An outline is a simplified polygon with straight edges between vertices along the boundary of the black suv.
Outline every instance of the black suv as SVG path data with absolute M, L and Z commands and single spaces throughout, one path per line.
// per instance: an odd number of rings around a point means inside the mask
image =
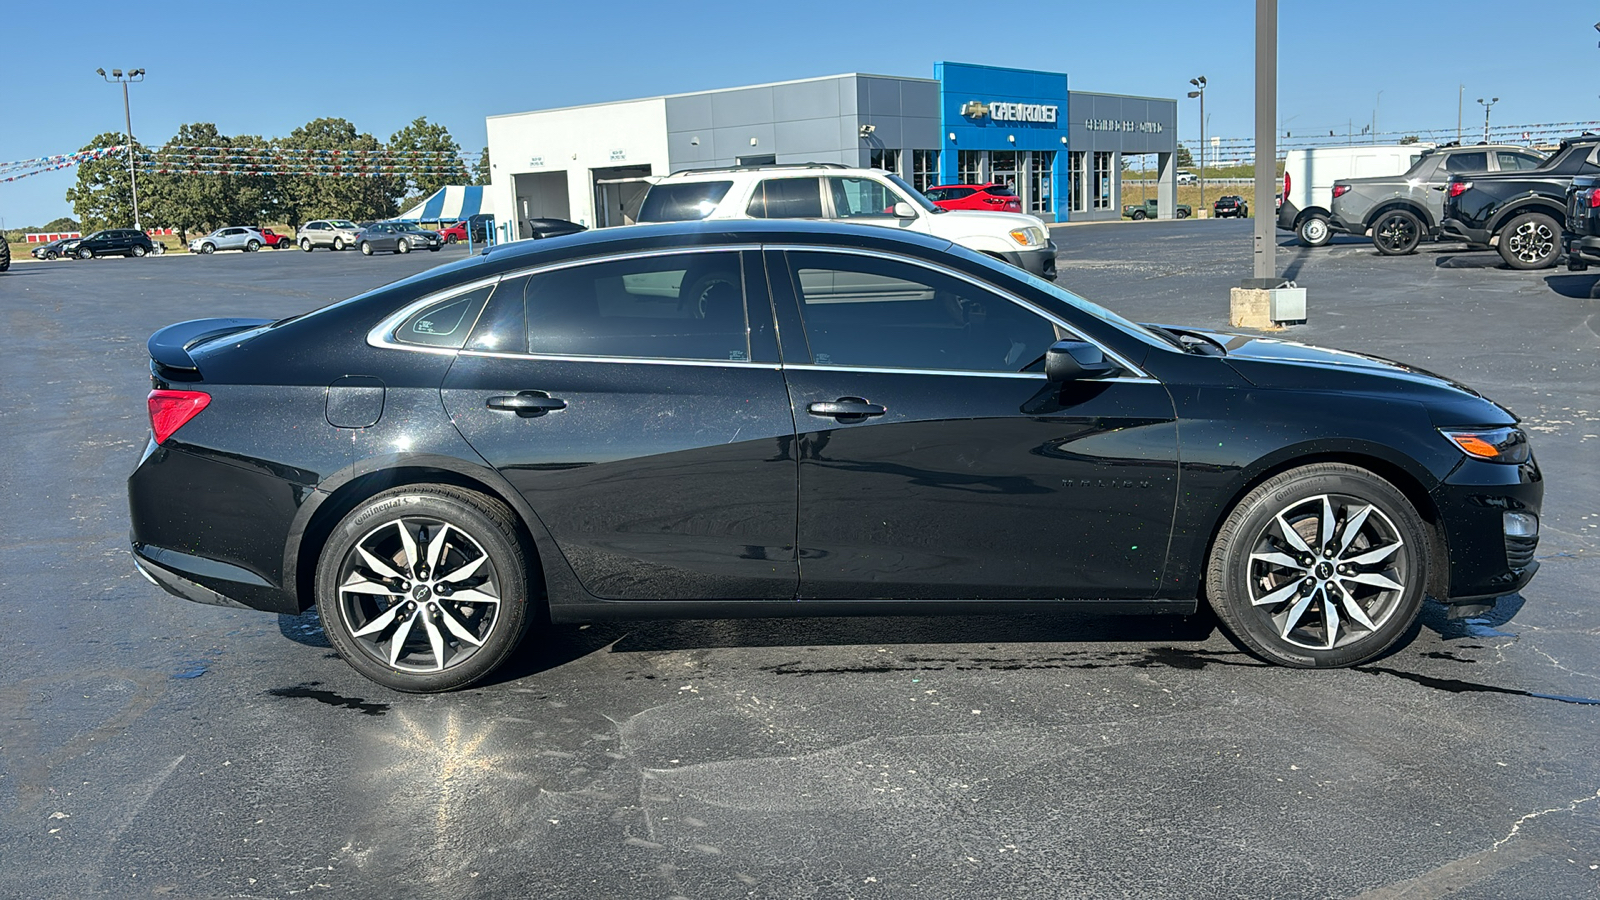
M 1445 238 L 1486 246 L 1498 240 L 1498 251 L 1508 266 L 1518 269 L 1540 269 L 1554 266 L 1561 254 L 1561 224 L 1566 216 L 1567 189 L 1577 175 L 1600 174 L 1596 156 L 1600 145 L 1600 135 L 1587 134 L 1563 141 L 1557 151 L 1537 169 L 1453 175 L 1448 183 L 1440 234 Z
M 1565 225 L 1562 237 L 1562 246 L 1567 258 L 1567 266 L 1570 271 L 1586 271 L 1591 264 L 1600 265 L 1600 176 L 1587 175 L 1574 178 L 1567 191 Z
M 141 257 L 155 252 L 153 242 L 144 232 L 136 229 L 105 229 L 91 234 L 79 240 L 65 244 L 62 249 L 63 255 L 85 259 L 115 255 Z

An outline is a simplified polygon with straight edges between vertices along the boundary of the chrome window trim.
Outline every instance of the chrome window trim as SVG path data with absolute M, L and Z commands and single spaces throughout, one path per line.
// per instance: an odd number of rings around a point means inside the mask
M 1047 376 L 1042 372 L 1004 372 L 950 369 L 925 369 L 804 364 L 783 365 L 784 370 L 899 375 L 927 375 L 1046 380 Z M 1146 376 L 1118 376 L 1110 378 L 1084 379 L 1084 383 L 1160 383 L 1156 379 Z
M 431 347 L 424 345 L 402 343 L 394 338 L 394 332 L 405 321 L 423 308 L 484 287 L 497 285 L 506 276 L 497 274 L 426 295 L 410 303 L 383 319 L 367 333 L 367 345 L 380 349 L 398 349 L 436 354 L 454 355 L 460 352 L 460 348 Z M 468 337 L 476 324 L 476 320 L 467 330 Z M 489 305 L 486 301 L 484 309 Z
M 768 244 L 764 249 L 775 251 L 821 252 L 882 258 L 887 257 L 961 280 L 980 288 L 996 293 L 1027 311 L 1033 313 L 1078 336 L 1083 340 L 1095 346 L 1126 370 L 1135 374 L 1129 377 L 1138 380 L 1158 381 L 1140 367 L 1133 364 L 1124 357 L 1053 313 L 1029 303 L 1001 287 L 939 264 L 889 251 L 867 250 L 856 248 L 819 245 L 791 244 Z M 963 370 L 951 370 L 963 374 L 974 374 Z M 886 369 L 882 371 L 915 371 Z M 1098 379 L 1103 382 L 1114 379 Z M 828 369 L 845 367 L 822 367 Z
M 781 368 L 778 364 L 736 361 L 687 359 L 587 356 L 471 350 L 461 350 L 458 355 L 485 358 L 526 360 L 537 361 L 623 364 L 678 365 L 702 367 L 747 368 L 777 370 Z

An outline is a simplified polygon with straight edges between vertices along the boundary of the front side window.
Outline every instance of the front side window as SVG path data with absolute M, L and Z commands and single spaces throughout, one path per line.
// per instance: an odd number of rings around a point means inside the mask
M 882 183 L 872 179 L 835 177 L 827 180 L 833 203 L 835 217 L 843 219 L 860 218 L 880 218 L 893 215 L 893 206 L 902 199 Z
M 1488 165 L 1488 157 L 1486 152 L 1468 152 L 1452 154 L 1446 159 L 1446 169 L 1452 173 L 1484 172 Z
M 494 289 L 494 285 L 487 285 L 476 289 L 441 300 L 412 315 L 395 330 L 394 338 L 401 343 L 455 349 L 462 347 L 478 315 Z
M 879 257 L 815 252 L 790 252 L 788 256 L 798 292 L 813 365 L 830 366 L 1014 373 L 1039 364 L 1049 346 L 1065 334 L 1049 320 L 1000 294 L 958 278 L 906 262 Z
M 653 185 L 647 192 L 636 221 L 641 223 L 658 222 L 694 221 L 704 219 L 712 213 L 731 187 L 732 181 L 710 181 L 704 182 L 669 184 L 665 183 Z
M 756 187 L 747 208 L 747 214 L 755 218 L 823 218 L 820 185 L 820 179 L 816 178 L 763 179 Z
M 748 361 L 749 351 L 740 255 L 734 251 L 674 254 L 594 263 L 532 275 L 526 284 L 525 307 L 530 353 L 582 357 Z

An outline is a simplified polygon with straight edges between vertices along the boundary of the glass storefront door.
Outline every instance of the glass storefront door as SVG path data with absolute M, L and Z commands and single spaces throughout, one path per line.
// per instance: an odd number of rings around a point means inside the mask
M 1028 153 L 1028 189 L 1026 193 L 1025 210 L 1036 215 L 1048 215 L 1054 213 L 1053 199 L 1054 195 L 1053 172 L 1056 156 L 1055 151 L 1034 151 Z

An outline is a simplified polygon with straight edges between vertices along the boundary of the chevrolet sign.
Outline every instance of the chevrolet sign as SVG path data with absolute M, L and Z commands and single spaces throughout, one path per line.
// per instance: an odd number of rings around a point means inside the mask
M 960 114 L 965 117 L 979 119 L 987 117 L 995 121 L 1053 124 L 1058 121 L 1058 106 L 1054 105 L 1000 102 L 987 103 L 980 101 L 967 101 L 960 109 Z

